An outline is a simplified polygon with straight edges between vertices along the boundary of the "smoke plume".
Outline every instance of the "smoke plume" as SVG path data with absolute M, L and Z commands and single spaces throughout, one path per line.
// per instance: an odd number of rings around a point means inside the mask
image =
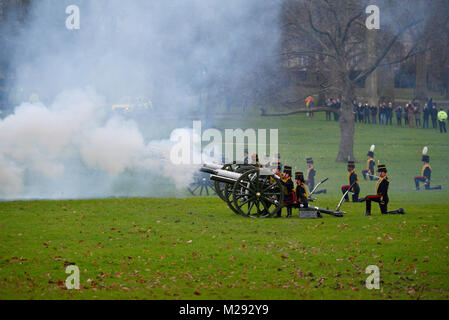
M 12 113 L 0 121 L 0 199 L 43 198 L 47 199 L 122 196 L 183 196 L 185 188 L 191 181 L 197 167 L 173 165 L 169 159 L 170 150 L 174 142 L 169 133 L 161 139 L 161 132 L 172 131 L 172 136 L 180 132 L 191 134 L 182 120 L 191 112 L 200 113 L 213 106 L 205 105 L 205 98 L 219 91 L 217 83 L 243 83 L 248 75 L 259 67 L 274 62 L 273 54 L 277 44 L 277 6 L 256 0 L 195 0 L 149 1 L 137 0 L 126 2 L 116 0 L 76 1 L 44 0 L 33 2 L 20 33 L 11 37 L 14 45 L 7 58 L 15 75 L 13 87 L 20 95 Z M 112 111 L 111 105 L 133 103 L 137 96 L 149 103 L 150 109 L 136 117 Z M 80 10 L 80 30 L 66 29 L 66 8 L 70 5 L 77 5 Z M 32 93 L 39 95 L 39 101 L 28 102 Z

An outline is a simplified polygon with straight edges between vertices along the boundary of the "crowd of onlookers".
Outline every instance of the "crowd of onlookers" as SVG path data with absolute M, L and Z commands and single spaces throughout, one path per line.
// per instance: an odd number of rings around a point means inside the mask
M 395 124 L 400 127 L 405 126 L 412 128 L 421 128 L 426 129 L 430 128 L 437 129 L 439 126 L 440 132 L 447 132 L 446 126 L 449 110 L 443 110 L 443 108 L 438 108 L 435 102 L 431 99 L 422 106 L 418 103 L 408 103 L 403 106 L 401 105 L 394 106 L 392 102 L 387 103 L 383 102 L 377 106 L 366 103 L 363 104 L 354 100 L 353 107 L 353 111 L 355 122 L 368 124 L 389 125 Z M 339 99 L 327 99 L 326 104 L 327 107 L 338 110 L 342 107 Z M 331 112 L 326 110 L 326 120 L 331 121 Z M 338 121 L 338 114 L 334 112 L 334 120 Z

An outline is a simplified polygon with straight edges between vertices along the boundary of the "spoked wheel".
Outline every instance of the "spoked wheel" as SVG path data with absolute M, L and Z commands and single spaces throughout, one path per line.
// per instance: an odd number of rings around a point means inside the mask
M 238 213 L 246 217 L 261 218 L 271 217 L 279 211 L 283 202 L 283 196 L 282 187 L 280 181 L 269 176 L 260 176 L 260 171 L 256 169 L 247 171 L 238 179 L 233 188 L 232 194 L 234 207 Z
M 204 174 L 197 174 L 194 178 L 194 182 L 189 185 L 188 190 L 193 196 L 208 196 L 216 194 L 213 182 L 209 179 L 208 175 Z
M 227 184 L 222 182 L 215 181 L 214 184 L 215 191 L 216 193 L 223 201 L 228 202 L 228 197 L 225 193 L 225 189 Z M 225 170 L 233 172 L 234 170 L 232 166 L 233 165 L 224 165 L 222 169 L 223 170 Z

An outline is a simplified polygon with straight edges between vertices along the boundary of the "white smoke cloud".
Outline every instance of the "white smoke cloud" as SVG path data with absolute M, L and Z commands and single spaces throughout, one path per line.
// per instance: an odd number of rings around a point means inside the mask
M 11 34 L 10 41 L 14 45 L 8 58 L 16 76 L 13 86 L 22 93 L 21 101 L 27 101 L 31 93 L 38 93 L 41 103 L 22 102 L 14 106 L 14 112 L 0 121 L 0 199 L 47 198 L 84 198 L 118 196 L 181 196 L 198 168 L 188 165 L 175 165 L 168 159 L 174 142 L 168 133 L 161 139 L 160 132 L 185 127 L 185 114 L 201 109 L 200 97 L 207 97 L 204 91 L 224 79 L 237 83 L 258 66 L 270 63 L 277 43 L 277 6 L 257 0 L 172 0 L 135 0 L 126 2 L 115 0 L 44 0 L 34 1 L 19 36 Z M 154 104 L 155 110 L 135 119 L 111 113 L 111 106 L 120 102 L 125 97 L 143 96 Z M 80 30 L 68 30 L 65 26 L 67 5 L 79 5 L 81 20 Z M 189 129 L 177 129 L 174 133 L 192 134 Z M 146 119 L 153 120 L 151 125 L 146 124 Z M 164 116 L 172 117 L 171 121 L 164 120 Z M 156 117 L 162 119 L 154 125 Z
M 0 197 L 5 198 L 30 197 L 59 198 L 52 193 L 48 193 L 44 190 L 39 194 L 34 191 L 47 182 L 57 183 L 61 197 L 71 197 L 71 181 L 62 181 L 69 175 L 82 169 L 87 174 L 95 170 L 104 173 L 106 177 L 91 185 L 95 194 L 107 196 L 110 189 L 109 183 L 128 170 L 138 174 L 145 172 L 151 172 L 157 175 L 162 175 L 173 183 L 179 189 L 187 187 L 197 166 L 178 166 L 171 163 L 168 156 L 171 148 L 175 143 L 169 139 L 145 142 L 143 135 L 134 121 L 110 112 L 105 112 L 105 108 L 101 103 L 101 98 L 92 91 L 73 90 L 65 92 L 58 96 L 53 104 L 47 107 L 40 103 L 24 103 L 16 109 L 15 113 L 0 121 L 0 153 L 0 178 L 1 182 Z M 192 135 L 191 130 L 182 129 L 184 135 Z M 89 196 L 89 190 L 85 190 L 84 197 Z M 105 179 L 109 182 L 104 185 Z

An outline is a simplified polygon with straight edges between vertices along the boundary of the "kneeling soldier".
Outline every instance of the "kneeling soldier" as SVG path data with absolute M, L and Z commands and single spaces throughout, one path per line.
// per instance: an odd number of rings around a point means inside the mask
M 294 186 L 293 182 L 291 178 L 292 170 L 292 168 L 288 166 L 284 166 L 284 172 L 281 181 L 281 183 L 283 187 L 284 196 L 284 200 L 283 207 L 284 205 L 287 209 L 287 218 L 290 218 L 292 214 L 292 207 L 294 206 L 295 202 L 294 190 Z M 276 217 L 281 217 L 281 211 L 280 209 Z
M 428 149 L 426 146 L 423 150 L 423 155 L 422 160 L 423 164 L 422 171 L 422 175 L 414 178 L 416 188 L 417 192 L 420 188 L 419 184 L 422 182 L 425 184 L 425 190 L 441 190 L 441 185 L 433 187 L 430 186 L 432 169 L 430 165 L 430 158 L 427 154 Z
M 350 192 L 352 192 L 352 201 L 354 202 L 358 202 L 359 192 L 360 194 L 360 188 L 357 174 L 355 171 L 355 165 L 354 161 L 348 161 L 348 177 L 349 185 L 347 186 L 343 186 L 342 189 L 342 193 L 345 194 L 348 189 L 351 188 Z M 349 202 L 349 198 L 347 193 L 345 196 L 345 202 Z
M 367 180 L 367 176 L 369 176 L 370 180 L 373 181 L 374 177 L 375 166 L 374 153 L 375 146 L 373 145 L 372 145 L 367 155 L 368 156 L 367 165 L 367 169 L 362 171 L 362 174 L 364 178 L 364 180 Z
M 389 200 L 388 194 L 389 182 L 387 175 L 387 170 L 385 165 L 379 165 L 377 170 L 380 176 L 379 180 L 376 187 L 376 195 L 367 196 L 359 201 L 362 202 L 366 201 L 366 211 L 365 216 L 371 216 L 371 202 L 373 201 L 379 203 L 380 209 L 382 214 L 405 214 L 405 210 L 401 208 L 397 210 L 388 212 L 387 208 Z

